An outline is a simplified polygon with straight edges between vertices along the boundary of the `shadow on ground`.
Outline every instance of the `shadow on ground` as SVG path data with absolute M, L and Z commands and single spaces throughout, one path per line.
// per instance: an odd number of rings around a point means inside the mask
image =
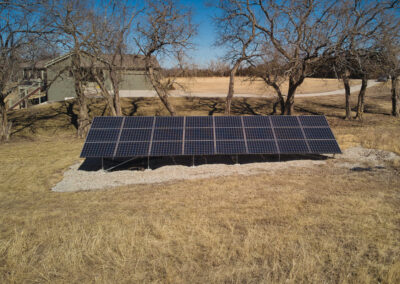
M 127 159 L 104 159 L 102 163 L 102 158 L 86 158 L 79 168 L 79 170 L 88 171 L 97 171 L 103 168 L 107 170 L 117 171 L 120 170 L 144 170 L 149 168 L 154 170 L 164 166 L 174 165 L 191 166 L 196 166 L 210 164 L 223 164 L 228 165 L 264 162 L 278 162 L 298 160 L 325 160 L 330 158 L 329 156 L 319 155 L 314 155 L 243 155 L 233 156 L 229 155 L 195 156 L 182 156 L 160 157 L 151 157 L 148 161 L 147 157 L 136 158 L 131 160 Z

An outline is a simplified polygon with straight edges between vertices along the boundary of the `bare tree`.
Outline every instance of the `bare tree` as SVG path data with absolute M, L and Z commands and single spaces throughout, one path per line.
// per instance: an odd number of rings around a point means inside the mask
M 392 25 L 386 24 L 377 35 L 377 39 L 379 51 L 381 62 L 381 70 L 385 77 L 388 75 L 391 81 L 391 91 L 392 109 L 391 114 L 396 117 L 400 117 L 400 19 L 395 17 L 392 13 L 388 15 L 385 15 L 386 21 Z
M 338 75 L 342 79 L 345 89 L 346 119 L 351 119 L 350 91 L 349 80 L 351 74 L 357 74 L 362 80 L 361 88 L 358 94 L 358 98 L 356 110 L 356 118 L 361 119 L 363 115 L 366 90 L 370 73 L 379 67 L 379 59 L 376 38 L 379 33 L 388 26 L 393 26 L 385 20 L 384 16 L 387 11 L 393 9 L 396 1 L 372 1 L 350 0 L 342 0 L 335 11 L 335 16 L 337 20 L 338 31 L 335 44 L 332 48 L 334 59 L 334 68 Z
M 236 10 L 237 6 L 229 0 L 222 0 L 217 7 L 221 10 L 222 14 L 214 19 L 217 25 L 218 38 L 216 44 L 218 46 L 225 46 L 227 49 L 224 59 L 232 64 L 229 73 L 229 86 L 226 100 L 225 113 L 229 115 L 231 114 L 231 106 L 234 93 L 234 82 L 235 76 L 239 68 L 242 63 L 249 60 L 253 57 L 257 56 L 257 44 L 254 43 L 257 36 L 255 24 L 255 21 L 251 21 L 241 13 L 244 11 Z
M 51 26 L 58 36 L 58 42 L 54 43 L 63 46 L 63 51 L 69 52 L 71 56 L 70 71 L 73 77 L 75 91 L 79 108 L 78 119 L 78 137 L 82 138 L 86 137 L 88 131 L 90 126 L 90 121 L 88 111 L 87 99 L 84 92 L 84 85 L 85 79 L 88 75 L 88 70 L 83 68 L 84 52 L 90 46 L 90 42 L 93 38 L 93 32 L 90 19 L 94 16 L 94 12 L 91 8 L 95 5 L 89 1 L 73 0 L 54 1 L 48 5 L 48 17 L 51 18 Z
M 238 16 L 247 18 L 250 24 L 255 26 L 256 30 L 260 34 L 257 40 L 262 43 L 264 51 L 269 50 L 269 54 L 279 54 L 281 62 L 280 71 L 288 82 L 288 90 L 286 94 L 279 97 L 279 94 L 284 94 L 280 86 L 270 79 L 277 77 L 272 74 L 268 74 L 263 78 L 270 78 L 264 81 L 275 89 L 281 102 L 282 108 L 282 114 L 293 114 L 294 99 L 297 88 L 302 84 L 306 76 L 312 75 L 312 70 L 308 67 L 322 52 L 328 48 L 331 43 L 335 31 L 335 22 L 332 16 L 332 12 L 336 4 L 333 2 L 306 0 L 275 1 L 271 0 L 266 1 L 258 0 L 231 0 L 235 13 L 231 13 L 232 17 Z M 262 60 L 252 64 L 268 66 L 271 60 Z
M 145 3 L 144 13 L 138 19 L 135 31 L 130 35 L 135 43 L 139 54 L 144 55 L 147 76 L 157 94 L 171 116 L 175 115 L 175 110 L 169 100 L 168 87 L 164 84 L 162 74 L 158 71 L 159 67 L 155 58 L 160 55 L 172 57 L 176 55 L 178 51 L 182 53 L 192 46 L 191 40 L 195 34 L 195 28 L 192 23 L 190 10 L 180 5 L 177 1 L 167 0 L 146 0 Z
M 8 119 L 7 110 L 7 101 L 10 95 L 14 93 L 19 83 L 22 78 L 18 75 L 20 63 L 25 61 L 26 53 L 34 42 L 46 32 L 49 32 L 41 20 L 38 10 L 41 8 L 36 1 L 29 2 L 14 0 L 16 1 L 6 1 L 0 3 L 0 141 L 8 140 L 10 136 L 12 124 Z
M 122 114 L 119 91 L 119 86 L 122 81 L 121 71 L 123 70 L 124 62 L 128 60 L 125 55 L 127 51 L 127 36 L 131 29 L 132 24 L 137 16 L 142 10 L 136 11 L 134 7 L 130 7 L 128 3 L 123 1 L 114 2 L 106 1 L 102 1 L 102 6 L 97 8 L 103 9 L 103 13 L 94 18 L 92 25 L 93 32 L 95 40 L 91 47 L 91 51 L 94 55 L 94 59 L 99 60 L 103 63 L 110 79 L 112 88 L 112 94 L 106 87 L 104 81 L 104 77 L 102 73 L 95 69 L 93 73 L 94 77 L 109 105 L 112 115 L 122 116 Z

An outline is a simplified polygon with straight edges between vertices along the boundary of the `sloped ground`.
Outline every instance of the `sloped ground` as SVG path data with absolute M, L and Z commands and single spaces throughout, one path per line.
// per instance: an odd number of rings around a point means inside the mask
M 1 168 L 0 173 L 0 283 L 74 283 L 99 282 L 112 283 L 153 282 L 178 283 L 219 283 L 224 282 L 265 283 L 400 283 L 400 166 L 392 152 L 400 154 L 400 120 L 389 117 L 390 103 L 390 91 L 380 89 L 374 94 L 372 88 L 367 91 L 365 121 L 342 121 L 344 98 L 326 97 L 296 100 L 296 114 L 325 113 L 345 155 L 334 159 L 310 161 L 316 164 L 310 167 L 287 166 L 272 170 L 261 168 L 260 172 L 213 177 L 199 177 L 189 180 L 173 180 L 155 183 L 126 185 L 99 190 L 59 193 L 51 191 L 71 165 L 79 163 L 79 154 L 84 141 L 74 138 L 76 115 L 69 104 L 56 104 L 14 113 L 14 141 L 0 145 Z M 215 115 L 223 113 L 223 100 L 186 100 L 173 98 L 179 114 Z M 124 111 L 130 115 L 152 115 L 164 113 L 157 100 L 152 99 L 124 100 Z M 235 114 L 270 113 L 271 101 L 253 100 L 235 100 Z M 91 116 L 105 113 L 104 104 L 91 105 Z M 222 166 L 237 171 L 250 165 L 242 161 L 239 167 L 232 162 Z M 169 161 L 161 167 L 153 166 L 155 173 L 171 166 Z M 307 163 L 306 159 L 281 163 Z M 129 175 L 147 173 L 128 171 Z M 270 162 L 275 167 L 280 163 Z

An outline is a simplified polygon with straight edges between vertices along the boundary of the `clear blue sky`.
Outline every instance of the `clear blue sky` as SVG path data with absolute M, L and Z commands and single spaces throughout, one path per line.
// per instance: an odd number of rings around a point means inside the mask
M 210 2 L 210 0 L 181 0 L 181 3 L 186 6 L 192 8 L 193 16 L 193 22 L 198 28 L 197 32 L 198 32 L 193 41 L 195 49 L 188 52 L 188 55 L 191 62 L 197 64 L 201 67 L 205 67 L 210 61 L 218 59 L 218 57 L 223 55 L 223 50 L 219 46 L 218 48 L 213 46 L 216 36 L 215 29 L 212 21 L 212 17 L 217 13 L 217 9 L 206 5 L 207 1 Z M 171 67 L 171 62 L 161 60 L 161 64 L 165 67 Z
M 214 60 L 223 54 L 222 48 L 212 46 L 216 37 L 215 29 L 212 21 L 212 17 L 218 12 L 215 8 L 207 6 L 206 4 L 206 0 L 183 0 L 182 3 L 187 6 L 192 7 L 193 11 L 193 21 L 198 27 L 198 33 L 194 40 L 196 50 L 189 53 L 195 63 L 201 65 L 206 65 L 210 60 Z

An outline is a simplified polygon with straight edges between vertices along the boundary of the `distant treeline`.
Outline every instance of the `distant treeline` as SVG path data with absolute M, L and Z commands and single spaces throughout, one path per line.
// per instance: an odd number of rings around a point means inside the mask
M 225 77 L 230 75 L 230 70 L 229 66 L 225 65 L 218 68 L 188 68 L 182 69 L 176 68 L 164 69 L 163 72 L 165 76 L 170 77 Z M 336 79 L 339 77 L 333 65 L 327 64 L 322 64 L 315 67 L 312 75 L 308 77 L 315 78 L 329 78 Z M 238 69 L 236 76 L 244 76 L 249 77 L 256 76 L 255 67 L 242 67 Z M 350 75 L 350 79 L 361 79 L 362 73 L 356 72 L 357 68 L 349 68 L 353 70 Z M 377 78 L 383 74 L 379 70 L 370 73 L 370 78 Z

